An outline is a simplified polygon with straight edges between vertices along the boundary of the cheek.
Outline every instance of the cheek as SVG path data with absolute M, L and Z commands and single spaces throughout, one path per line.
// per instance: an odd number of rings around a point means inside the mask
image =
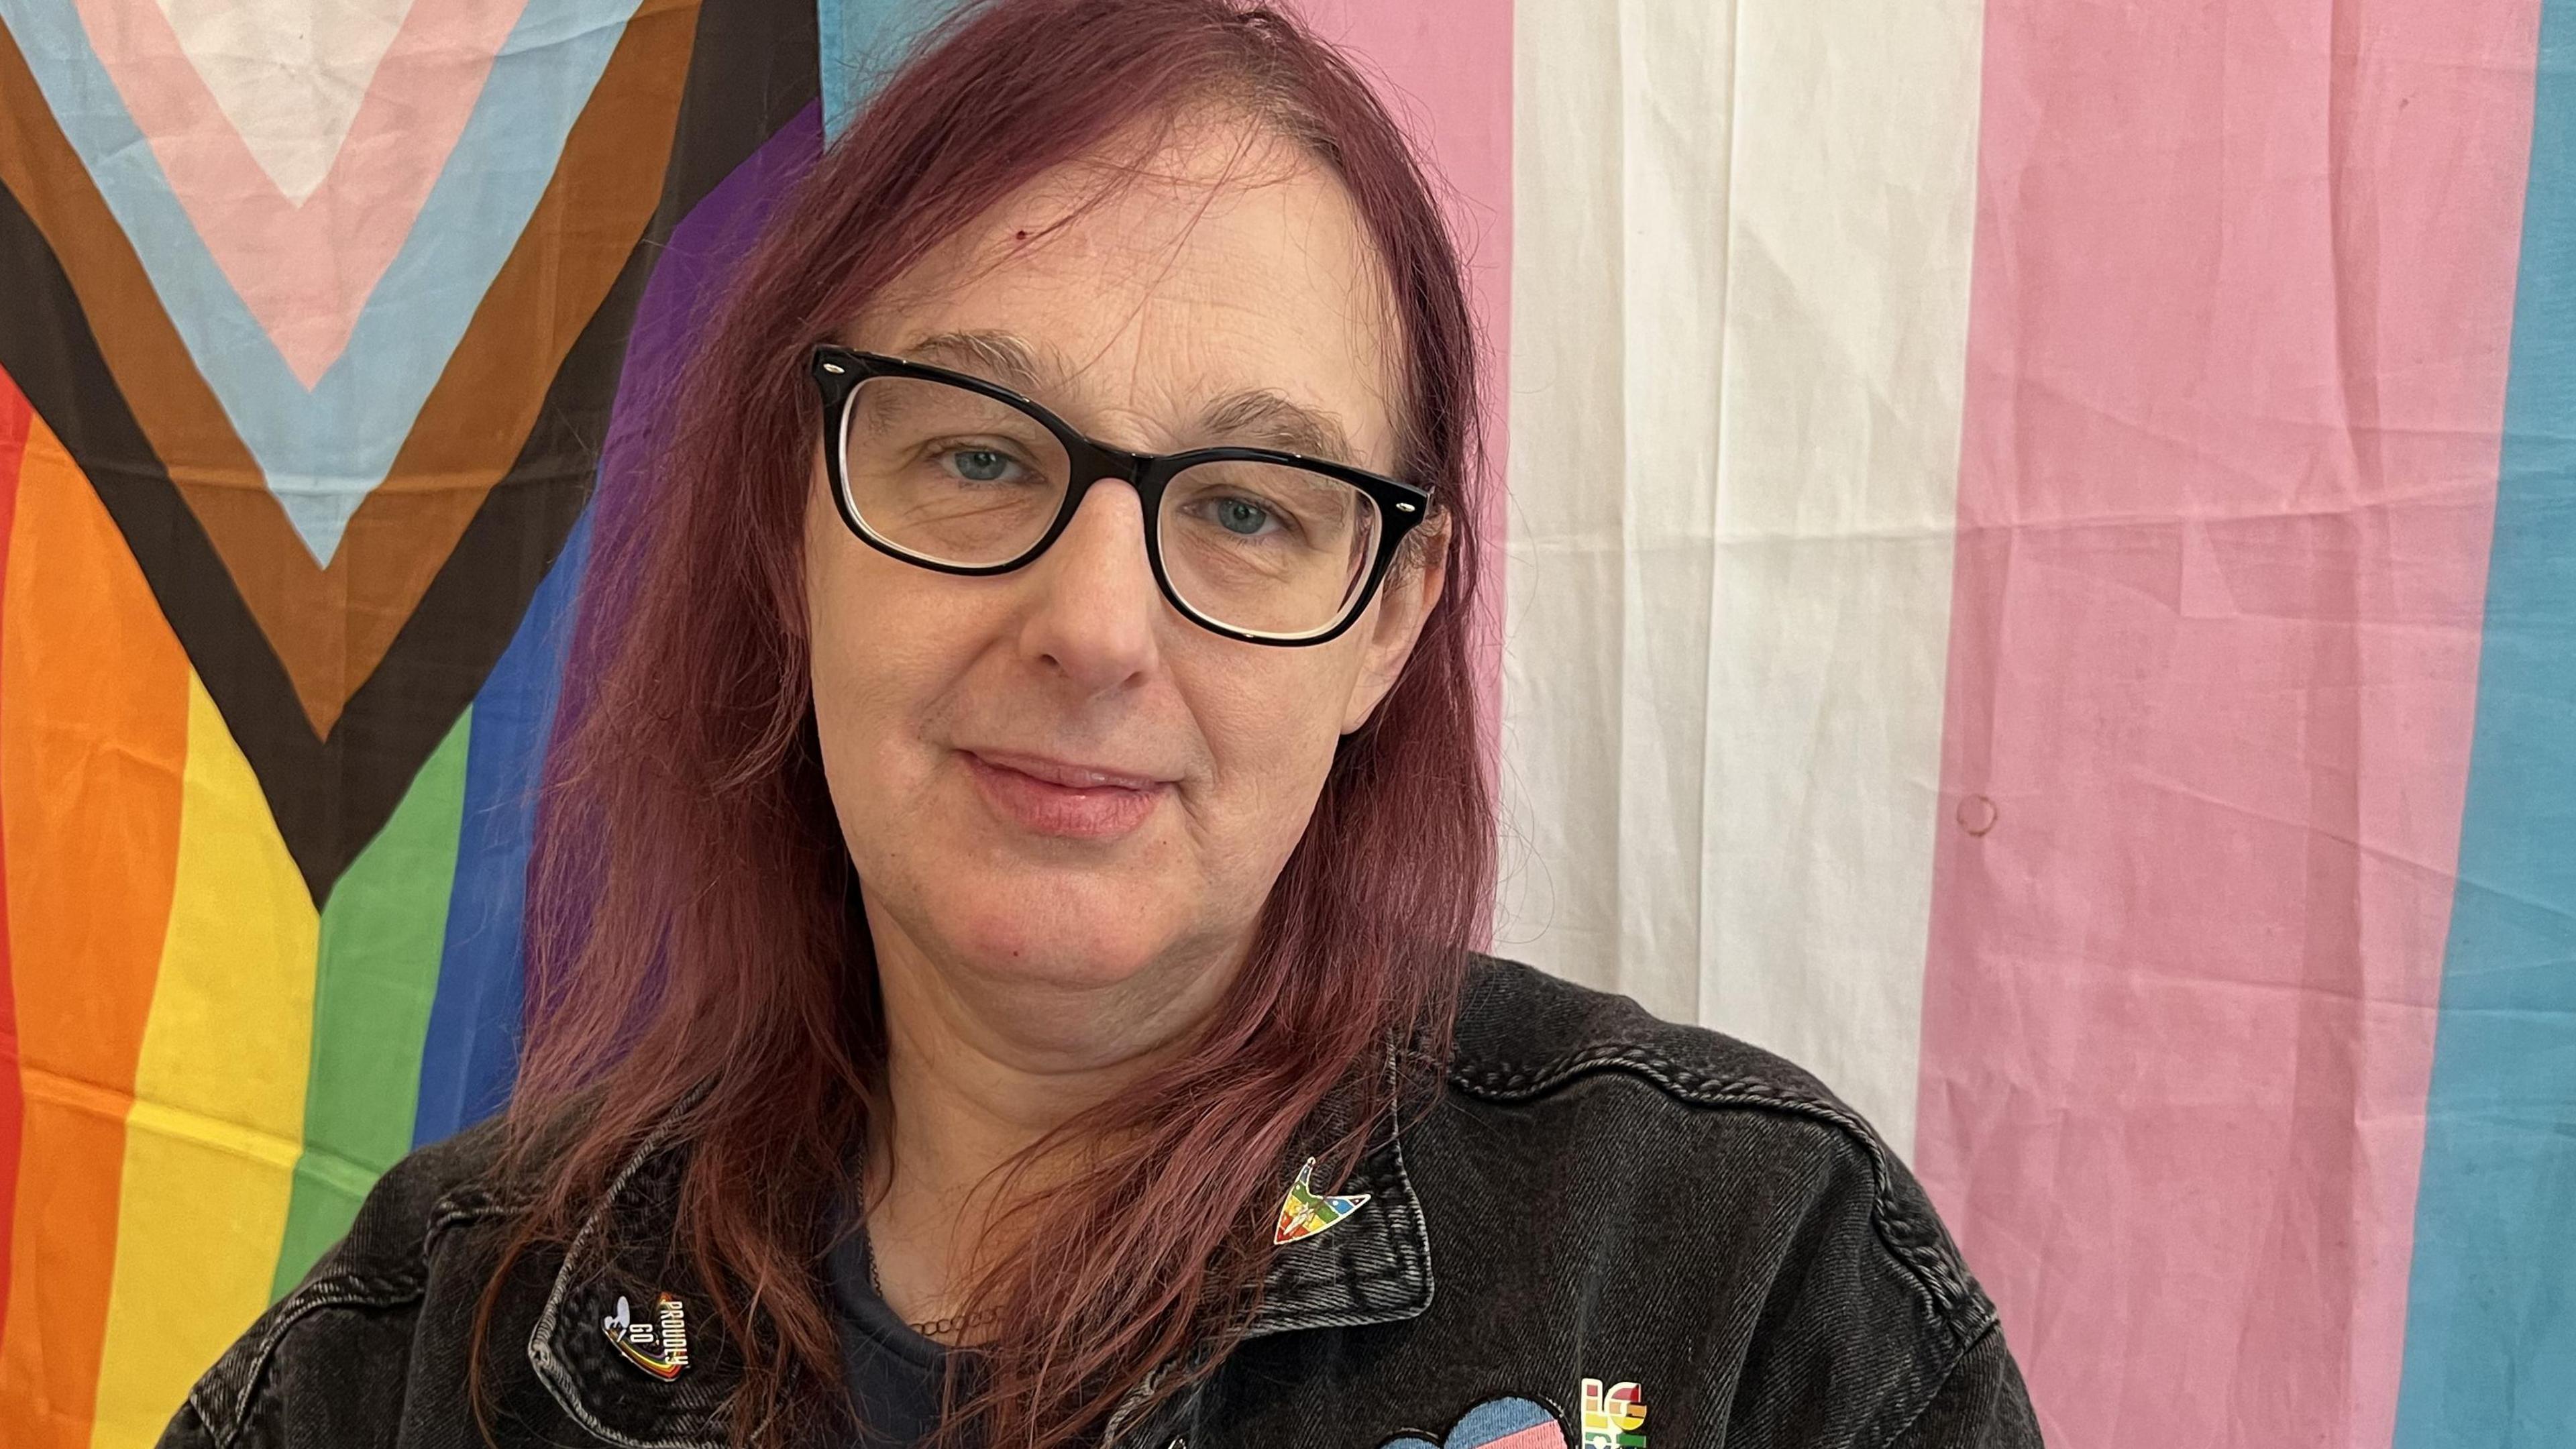
M 1239 788 L 1228 792 L 1245 813 L 1258 818 L 1246 828 L 1262 840 L 1262 854 L 1283 860 L 1302 835 L 1335 755 L 1343 709 L 1351 688 L 1354 668 L 1335 657 L 1304 660 L 1226 698 L 1222 708 L 1202 712 L 1221 771 Z
M 911 608 L 906 593 L 912 582 L 895 574 L 902 567 L 875 568 L 876 556 L 854 541 L 809 538 L 807 595 L 811 646 L 810 672 L 819 744 L 832 792 L 842 806 L 888 807 L 915 786 L 924 770 L 923 719 L 937 699 L 951 642 L 937 635 L 941 612 Z
M 895 691 L 888 688 L 889 662 L 880 656 L 870 630 L 856 626 L 849 606 L 850 593 L 829 567 L 811 570 L 809 593 L 812 691 L 819 747 L 833 795 L 844 807 L 880 791 L 869 745 L 883 736 L 887 724 L 882 717 Z

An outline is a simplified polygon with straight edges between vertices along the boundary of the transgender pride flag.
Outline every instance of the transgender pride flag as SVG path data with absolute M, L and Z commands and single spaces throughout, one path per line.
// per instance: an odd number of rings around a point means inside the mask
M 1442 167 L 1492 344 L 1499 554 L 1486 736 L 1508 811 L 1496 949 L 1782 1050 L 1823 1074 L 1916 1164 L 2001 1309 L 2053 1443 L 2084 1449 L 2559 1449 L 2576 1441 L 2576 0 L 1302 0 L 1299 9 L 1363 57 Z M 762 212 L 944 0 L 0 0 L 0 1444 L 37 1449 L 146 1444 L 206 1362 L 330 1243 L 386 1164 L 492 1110 L 510 1081 L 528 800 L 563 686 L 564 630 L 593 532 L 631 509 L 638 420 Z

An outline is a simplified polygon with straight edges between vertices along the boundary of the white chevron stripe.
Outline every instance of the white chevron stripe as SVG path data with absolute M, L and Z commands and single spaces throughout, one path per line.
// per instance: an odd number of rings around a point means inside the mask
M 157 0 L 187 56 L 255 158 L 289 201 L 300 203 L 325 179 L 378 66 L 415 0 Z

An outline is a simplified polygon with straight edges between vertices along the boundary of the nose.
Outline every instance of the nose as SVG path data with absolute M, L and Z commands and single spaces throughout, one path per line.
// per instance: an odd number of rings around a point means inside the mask
M 1035 657 L 1050 661 L 1087 695 L 1114 688 L 1150 665 L 1157 647 L 1155 632 L 1163 605 L 1146 552 L 1142 503 L 1132 485 L 1106 478 L 1091 488 L 1064 531 L 1026 573 L 1035 595 L 1023 633 L 1024 647 Z

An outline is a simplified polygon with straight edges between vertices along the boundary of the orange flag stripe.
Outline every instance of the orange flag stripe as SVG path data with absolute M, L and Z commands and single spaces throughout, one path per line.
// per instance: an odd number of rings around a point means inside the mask
M 165 939 L 176 868 L 189 704 L 189 666 L 121 536 L 60 442 L 37 418 L 23 453 L 0 612 L 0 831 L 4 831 L 8 925 L 25 1112 L 11 1234 L 14 1262 L 45 1270 L 12 1274 L 0 1335 L 0 1440 L 25 1449 L 75 1449 L 88 1443 L 114 1264 L 127 1115 Z

